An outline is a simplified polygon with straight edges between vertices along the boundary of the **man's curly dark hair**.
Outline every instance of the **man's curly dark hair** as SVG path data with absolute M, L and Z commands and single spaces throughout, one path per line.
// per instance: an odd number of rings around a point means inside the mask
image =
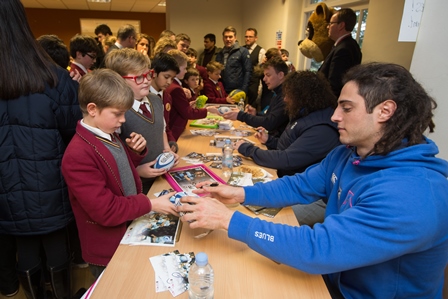
M 291 119 L 303 117 L 315 111 L 331 107 L 335 108 L 337 101 L 326 78 L 320 73 L 316 73 L 308 70 L 306 71 L 295 71 L 288 74 L 285 79 L 282 85 L 282 93 L 285 99 L 286 107 L 286 111 Z
M 343 84 L 352 81 L 358 86 L 358 94 L 364 98 L 367 112 L 372 113 L 374 108 L 379 104 L 387 100 L 393 100 L 397 106 L 396 110 L 392 116 L 385 124 L 382 137 L 376 143 L 371 154 L 385 155 L 403 145 L 403 140 L 407 139 L 405 146 L 411 146 L 423 142 L 423 134 L 429 127 L 429 132 L 433 132 L 435 125 L 432 119 L 433 115 L 433 111 L 437 106 L 436 102 L 430 97 L 419 83 L 415 80 L 410 72 L 400 65 L 387 63 L 370 63 L 356 66 L 348 71 L 343 80 Z

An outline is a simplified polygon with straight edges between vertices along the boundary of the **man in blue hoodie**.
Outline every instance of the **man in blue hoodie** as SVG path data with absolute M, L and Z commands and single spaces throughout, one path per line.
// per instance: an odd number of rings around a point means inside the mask
M 332 298 L 442 298 L 444 270 L 448 260 L 448 162 L 435 157 L 439 150 L 434 142 L 422 135 L 426 130 L 433 131 L 432 110 L 436 107 L 436 103 L 403 67 L 392 64 L 374 63 L 356 66 L 348 72 L 332 120 L 337 123 L 341 142 L 347 146 L 337 147 L 319 164 L 309 167 L 305 172 L 250 187 L 239 188 L 222 185 L 215 187 L 203 187 L 202 192 L 210 192 L 212 198 L 219 199 L 187 197 L 183 201 L 197 204 L 179 206 L 178 211 L 191 212 L 182 217 L 182 221 L 191 221 L 191 228 L 227 229 L 229 237 L 246 243 L 254 250 L 276 261 L 310 273 L 322 274 Z M 226 208 L 223 204 L 238 203 L 271 207 L 280 207 L 313 202 L 323 197 L 327 203 L 325 222 L 311 228 L 307 226 L 295 227 L 266 222 Z

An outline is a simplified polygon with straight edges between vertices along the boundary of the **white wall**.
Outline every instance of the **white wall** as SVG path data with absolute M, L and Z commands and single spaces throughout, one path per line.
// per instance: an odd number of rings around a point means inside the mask
M 298 45 L 297 47 L 299 25 L 302 14 L 302 0 L 245 0 L 243 3 L 243 9 L 245 12 L 243 18 L 243 23 L 244 29 L 251 27 L 256 28 L 258 32 L 258 44 L 266 49 L 276 47 L 276 31 L 283 31 L 282 42 L 282 48 L 287 49 L 290 53 L 290 60 L 294 62 L 298 52 Z
M 436 142 L 440 151 L 439 157 L 443 158 L 448 160 L 448 123 L 447 119 L 448 111 L 448 61 L 446 55 L 446 50 L 448 47 L 448 39 L 446 39 L 446 33 L 440 26 L 440 21 L 445 19 L 445 14 L 448 9 L 448 1 L 444 0 L 426 0 L 424 10 L 410 70 L 414 77 L 418 80 L 437 102 L 438 107 L 435 111 L 435 132 L 427 136 Z
M 299 20 L 302 16 L 301 12 L 302 0 L 190 0 L 186 1 L 172 0 L 167 0 L 167 11 L 166 16 L 167 24 L 167 28 L 177 33 L 185 33 L 189 35 L 192 40 L 191 46 L 200 52 L 203 50 L 203 36 L 208 33 L 214 33 L 217 38 L 217 46 L 222 47 L 222 30 L 228 25 L 234 26 L 237 30 L 237 38 L 241 45 L 244 45 L 245 28 L 252 27 L 257 29 L 258 33 L 258 44 L 267 49 L 271 47 L 276 47 L 275 33 L 280 29 L 283 33 L 283 47 L 289 50 L 291 59 L 295 59 L 298 49 L 297 44 L 298 40 Z
M 217 39 L 216 43 L 218 47 L 223 47 L 222 36 L 222 32 L 225 27 L 230 25 L 236 28 L 237 32 L 237 37 L 239 41 L 244 43 L 243 20 L 243 5 L 241 0 L 228 0 L 224 1 L 218 0 L 167 0 L 166 12 L 167 28 L 177 33 L 185 33 L 189 35 L 192 41 L 190 46 L 199 52 L 203 51 L 203 36 L 209 33 L 215 34 Z

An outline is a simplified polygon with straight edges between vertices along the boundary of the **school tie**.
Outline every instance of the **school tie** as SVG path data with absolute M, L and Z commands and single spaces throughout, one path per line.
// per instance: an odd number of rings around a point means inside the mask
M 150 112 L 146 106 L 146 104 L 145 103 L 141 103 L 140 108 L 140 110 L 142 110 L 143 115 L 147 117 L 148 118 L 152 118 L 151 112 Z

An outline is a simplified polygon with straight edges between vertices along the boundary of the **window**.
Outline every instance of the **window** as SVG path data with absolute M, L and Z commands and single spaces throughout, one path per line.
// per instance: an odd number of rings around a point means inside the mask
M 362 50 L 362 46 L 364 38 L 364 34 L 366 27 L 368 12 L 368 8 L 357 8 L 359 9 L 354 8 L 357 18 L 358 21 L 354 28 L 352 32 L 352 36 L 358 43 Z M 317 62 L 313 59 L 306 59 L 311 62 L 309 62 L 309 69 L 313 71 L 317 71 L 321 65 L 323 63 L 321 62 Z M 306 20 L 308 20 L 312 12 L 310 12 L 306 14 Z M 316 3 L 322 1 L 316 0 L 310 0 L 313 1 L 317 1 Z

